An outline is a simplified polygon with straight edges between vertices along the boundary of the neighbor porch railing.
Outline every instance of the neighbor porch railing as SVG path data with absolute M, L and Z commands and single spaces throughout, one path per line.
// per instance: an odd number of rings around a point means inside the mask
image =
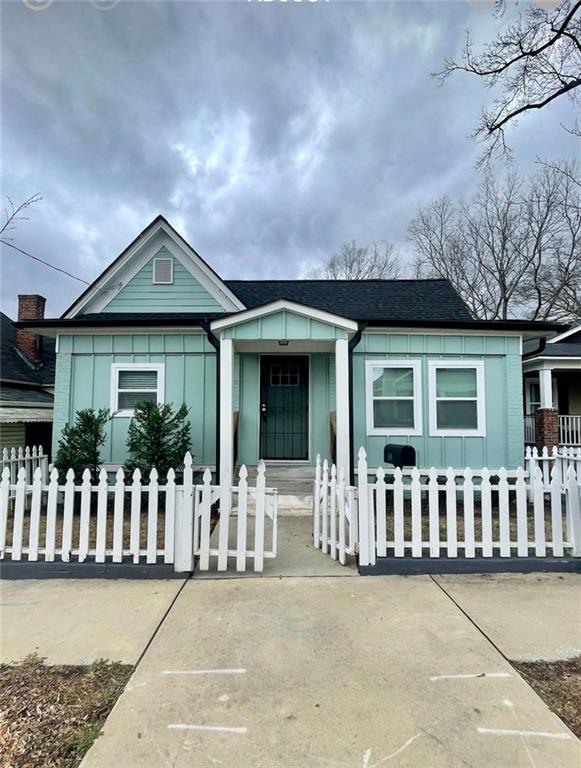
M 536 418 L 534 413 L 529 413 L 524 416 L 524 423 L 525 445 L 536 445 Z
M 581 415 L 559 415 L 559 439 L 561 444 L 568 446 L 581 446 Z

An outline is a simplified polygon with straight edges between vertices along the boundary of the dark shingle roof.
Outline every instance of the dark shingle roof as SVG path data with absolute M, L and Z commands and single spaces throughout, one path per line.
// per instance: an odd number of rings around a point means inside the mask
M 49 386 L 54 384 L 55 370 L 55 339 L 43 337 L 43 365 L 35 370 L 22 358 L 16 349 L 16 329 L 12 320 L 0 311 L 0 380 L 15 381 L 43 386 Z
M 260 281 L 230 280 L 225 283 L 249 309 L 280 299 L 286 299 L 355 320 L 433 321 L 470 321 L 472 317 L 465 304 L 449 282 L 445 280 L 282 280 Z
M 581 357 L 581 342 L 568 343 L 566 340 L 562 342 L 547 343 L 542 352 L 530 356 L 547 357 Z
M 33 387 L 22 387 L 2 384 L 0 387 L 0 402 L 10 402 L 29 403 L 35 405 L 44 405 L 51 406 L 53 403 L 53 395 L 40 389 Z

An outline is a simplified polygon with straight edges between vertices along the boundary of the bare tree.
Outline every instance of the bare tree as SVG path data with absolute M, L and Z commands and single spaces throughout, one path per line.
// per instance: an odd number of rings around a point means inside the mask
M 12 199 L 7 196 L 8 205 L 4 209 L 4 221 L 0 226 L 0 244 L 5 246 L 17 252 L 58 272 L 85 284 L 89 286 L 89 282 L 72 274 L 66 270 L 56 266 L 45 260 L 34 255 L 14 244 L 13 239 L 9 233 L 17 228 L 19 222 L 28 221 L 29 217 L 24 214 L 30 206 L 43 200 L 42 196 L 38 194 L 34 194 L 16 206 Z
M 338 252 L 329 257 L 325 263 L 311 270 L 306 275 L 313 279 L 345 279 L 349 280 L 380 279 L 396 279 L 400 273 L 399 260 L 392 244 L 385 242 L 380 242 L 367 246 L 358 246 L 355 241 L 343 243 Z
M 504 31 L 486 45 L 480 53 L 475 53 L 471 37 L 468 31 L 461 61 L 446 60 L 444 68 L 434 76 L 442 83 L 452 74 L 461 71 L 480 77 L 489 88 L 499 87 L 500 94 L 484 113 L 474 135 L 488 144 L 480 163 L 488 162 L 497 152 L 511 153 L 505 141 L 505 128 L 527 112 L 543 109 L 557 99 L 568 96 L 575 105 L 579 103 L 577 88 L 581 85 L 581 0 L 563 0 L 558 3 L 548 2 L 552 9 L 532 6 Z M 496 14 L 502 14 L 506 7 L 506 0 L 496 0 Z M 567 130 L 580 135 L 580 130 L 577 124 Z
M 418 276 L 442 277 L 450 280 L 476 317 L 491 319 L 524 318 L 566 320 L 581 317 L 581 198 L 578 167 L 569 163 L 567 175 L 557 168 L 543 167 L 527 181 L 513 171 L 499 184 L 487 175 L 473 199 L 454 201 L 443 197 L 420 209 L 410 224 L 409 235 L 415 249 L 415 271 Z
M 15 229 L 19 221 L 25 221 L 30 220 L 28 216 L 23 215 L 26 210 L 35 203 L 42 201 L 42 196 L 35 194 L 30 197 L 19 204 L 15 205 L 12 199 L 7 196 L 8 205 L 4 209 L 4 222 L 0 227 L 0 235 L 3 241 L 11 241 L 13 238 L 6 234 Z

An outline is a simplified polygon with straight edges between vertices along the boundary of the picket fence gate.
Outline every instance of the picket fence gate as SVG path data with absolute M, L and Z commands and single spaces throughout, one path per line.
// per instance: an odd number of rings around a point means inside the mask
M 208 570 L 211 556 L 218 557 L 218 570 L 226 570 L 229 557 L 236 557 L 237 571 L 246 570 L 246 558 L 254 559 L 254 570 L 261 572 L 265 558 L 276 556 L 277 493 L 275 489 L 266 488 L 264 465 L 259 467 L 256 488 L 248 487 L 246 467 L 241 468 L 239 486 L 212 485 L 210 471 L 206 470 L 201 485 L 194 484 L 192 458 L 189 453 L 185 455 L 182 482 L 177 484 L 175 471 L 170 469 L 164 482 L 160 483 L 157 469 L 152 469 L 145 485 L 139 468 L 135 470 L 129 484 L 122 469 L 117 470 L 114 484 L 109 484 L 107 470 L 100 470 L 98 484 L 94 486 L 89 469 L 84 470 L 81 484 L 76 484 L 73 469 L 68 469 L 64 484 L 53 467 L 47 484 L 41 465 L 37 466 L 29 483 L 26 467 L 21 466 L 13 483 L 11 467 L 5 466 L 0 484 L 0 559 L 54 562 L 77 562 L 153 564 L 160 562 L 173 565 L 177 572 L 193 571 L 195 555 L 199 557 L 200 570 Z M 218 549 L 210 548 L 214 507 L 220 501 Z M 230 516 L 238 522 L 235 550 L 227 549 Z M 246 543 L 247 517 L 254 507 L 255 520 L 252 549 Z M 265 519 L 272 521 L 273 544 L 265 550 Z M 238 500 L 233 508 L 232 497 Z
M 317 454 L 313 498 L 313 534 L 314 546 L 321 549 L 324 554 L 330 554 L 331 558 L 345 564 L 347 555 L 355 555 L 358 538 L 358 513 L 356 488 L 345 483 L 344 471 L 341 467 L 338 477 L 334 463 L 330 469 L 326 458 L 321 465 L 321 457 Z
M 534 465 L 531 476 L 522 467 L 510 472 L 503 468 L 494 471 L 480 470 L 395 469 L 387 472 L 380 466 L 374 473 L 374 480 L 370 481 L 365 449 L 361 448 L 358 457 L 358 486 L 345 486 L 342 472 L 317 458 L 313 508 L 315 545 L 345 563 L 345 554 L 358 554 L 360 566 L 376 565 L 376 557 L 451 558 L 467 558 L 548 557 L 581 556 L 581 484 L 574 466 L 553 462 L 547 487 L 542 466 Z

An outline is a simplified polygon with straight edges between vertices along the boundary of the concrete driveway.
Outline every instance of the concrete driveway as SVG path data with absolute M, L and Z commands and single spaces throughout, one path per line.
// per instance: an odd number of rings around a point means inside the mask
M 394 576 L 375 578 L 307 578 L 189 581 L 183 589 L 105 725 L 104 732 L 83 761 L 83 768 L 139 768 L 180 767 L 275 768 L 411 766 L 415 768 L 580 768 L 580 744 L 432 578 Z
M 21 660 L 29 654 L 36 653 L 52 664 L 87 664 L 101 658 L 135 664 L 145 648 L 183 583 L 178 579 L 153 581 L 68 579 L 30 580 L 0 581 L 0 662 L 7 663 Z

